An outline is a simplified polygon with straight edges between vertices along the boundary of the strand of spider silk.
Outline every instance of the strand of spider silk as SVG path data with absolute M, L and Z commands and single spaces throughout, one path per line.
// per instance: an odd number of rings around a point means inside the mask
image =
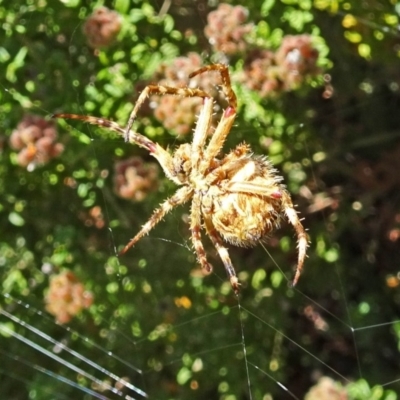
M 343 282 L 341 277 L 340 272 L 339 266 L 337 261 L 335 261 L 334 266 L 339 282 L 339 290 L 343 299 L 344 300 L 348 323 L 347 324 L 350 328 L 353 343 L 353 347 L 356 355 L 357 360 L 357 364 L 359 376 L 363 376 L 360 358 L 354 330 L 353 325 L 353 321 L 352 314 L 350 310 L 349 304 Z M 312 160 L 311 154 L 307 142 L 305 142 L 305 147 L 308 158 Z M 314 181 L 317 182 L 313 164 L 311 161 L 311 169 Z M 327 225 L 327 218 L 324 210 L 322 214 L 323 216 L 324 224 Z
M 246 312 L 254 318 L 258 320 L 262 323 L 267 326 L 274 331 L 278 333 L 284 338 L 289 341 L 304 352 L 316 360 L 327 368 L 329 369 L 343 380 L 349 383 L 349 379 L 344 376 L 337 371 L 315 355 L 285 334 L 281 331 L 276 328 L 249 310 L 242 307 Z
M 246 370 L 247 379 L 247 383 L 249 395 L 249 399 L 252 400 L 251 384 L 250 379 L 249 369 L 248 365 L 249 365 L 247 357 L 247 352 L 245 339 L 244 330 L 244 321 L 242 317 L 242 309 L 239 298 L 238 297 L 238 302 L 239 318 L 241 330 L 242 347 L 243 351 Z
M 288 340 L 289 340 L 301 349 L 317 360 L 323 364 L 332 371 L 343 379 L 349 382 L 348 379 L 347 379 L 338 372 L 325 363 L 321 360 L 316 357 L 311 353 L 303 347 L 298 344 L 278 330 L 255 315 L 248 311 L 249 313 L 264 323 L 272 329 L 279 333 Z M 275 265 L 282 273 L 285 277 L 285 275 L 283 271 L 272 256 L 266 247 L 261 243 L 261 245 Z M 353 332 L 353 328 L 341 320 L 331 313 L 329 311 L 329 314 L 333 317 L 338 320 L 346 326 L 348 326 Z M 359 359 L 357 349 L 355 344 L 354 337 L 353 339 L 357 356 L 357 360 Z M 303 295 L 314 303 L 318 305 L 316 302 L 307 296 L 303 294 Z M 298 291 L 297 289 L 294 290 Z
M 78 331 L 74 330 L 69 327 L 62 325 L 57 325 L 57 327 L 63 329 L 73 335 L 77 337 L 86 343 L 89 344 L 98 350 L 121 363 L 127 367 L 133 370 L 139 374 L 142 374 L 142 371 L 138 368 L 132 365 L 123 359 L 114 354 L 110 351 L 105 350 L 104 348 L 91 340 L 86 336 L 81 335 Z M 45 313 L 18 299 L 14 299 L 13 297 L 8 294 L 3 294 L 3 297 L 11 300 L 22 307 L 28 309 L 28 308 L 36 314 L 45 319 L 54 325 L 56 325 L 53 319 L 49 318 Z
M 42 373 L 58 380 L 68 385 L 86 393 L 92 396 L 101 400 L 108 400 L 108 398 L 96 392 L 91 389 L 84 387 L 79 384 L 56 373 L 31 362 L 21 357 L 4 351 L 0 349 L 0 354 L 23 364 Z M 8 374 L 7 375 L 12 378 L 28 383 L 30 382 L 22 380 L 20 376 L 11 374 L 6 371 L 2 370 L 0 371 L 4 374 Z M 50 394 L 50 390 L 42 388 L 42 390 Z M 68 396 L 63 396 L 59 398 L 70 399 Z M 58 393 L 57 397 L 58 399 L 61 393 Z
M 19 334 L 10 329 L 5 325 L 0 326 L 0 330 L 7 335 L 11 336 L 17 339 L 50 358 L 56 361 L 62 365 L 83 376 L 89 380 L 103 387 L 122 397 L 123 393 L 105 382 L 98 379 L 94 376 L 66 361 L 62 358 L 58 356 L 47 350 L 41 346 Z
M 293 393 L 284 385 L 278 381 L 271 375 L 269 374 L 265 371 L 261 369 L 256 365 L 250 362 L 248 364 L 255 368 L 256 369 L 260 372 L 268 377 L 273 381 L 282 389 L 294 399 L 297 400 L 302 400 L 298 397 Z
M 195 357 L 193 358 L 224 350 L 229 349 L 237 347 L 239 347 L 243 344 L 240 342 L 236 343 L 235 343 L 228 345 L 215 347 L 213 348 L 208 348 L 208 350 L 198 351 L 199 352 L 190 353 L 190 356 Z M 177 357 L 177 358 L 170 361 L 166 363 L 163 363 L 164 366 L 171 366 L 177 364 L 181 364 L 182 362 L 182 357 Z M 144 373 L 145 374 L 154 372 L 154 368 L 149 367 L 148 370 L 145 370 Z
M 122 380 L 116 375 L 90 360 L 79 353 L 78 353 L 59 341 L 57 341 L 38 329 L 27 323 L 21 320 L 17 317 L 8 313 L 8 312 L 0 309 L 0 313 L 13 321 L 24 327 L 28 329 L 40 337 L 48 341 L 77 358 L 115 380 L 122 383 L 125 386 L 140 395 L 146 398 L 148 397 L 146 393 L 141 390 L 128 382 Z M 34 345 L 33 347 L 42 352 L 39 348 L 42 348 L 37 344 L 37 349 Z M 56 362 L 58 357 L 59 356 L 55 356 L 55 358 Z M 15 337 L 19 339 L 15 332 Z

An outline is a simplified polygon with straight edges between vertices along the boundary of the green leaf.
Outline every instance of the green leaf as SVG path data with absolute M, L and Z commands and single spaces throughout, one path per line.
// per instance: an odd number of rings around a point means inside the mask
M 182 367 L 178 373 L 177 376 L 177 380 L 178 384 L 183 385 L 192 377 L 192 372 L 186 367 Z
M 268 16 L 270 10 L 271 10 L 275 3 L 275 0 L 265 0 L 262 5 L 260 11 L 262 16 Z
M 24 65 L 24 61 L 28 51 L 27 47 L 21 47 L 19 51 L 12 62 L 7 66 L 6 75 L 6 79 L 11 82 L 13 83 L 17 81 L 16 71 L 19 69 Z
M 21 215 L 15 212 L 11 212 L 9 215 L 8 220 L 9 218 L 10 223 L 14 225 L 15 226 L 21 227 L 22 226 L 25 224 L 25 220 L 23 219 Z
M 122 14 L 126 14 L 128 12 L 130 5 L 130 0 L 116 0 L 114 3 L 114 9 Z

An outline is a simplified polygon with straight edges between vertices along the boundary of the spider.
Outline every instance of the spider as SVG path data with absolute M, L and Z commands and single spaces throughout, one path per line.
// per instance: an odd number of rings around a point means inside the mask
M 222 64 L 210 64 L 190 73 L 189 78 L 208 71 L 217 71 L 221 77 L 221 86 L 228 103 L 214 132 L 209 140 L 214 100 L 205 92 L 197 88 L 149 85 L 141 93 L 135 106 L 130 115 L 127 127 L 123 128 L 114 122 L 95 117 L 71 114 L 56 114 L 52 117 L 75 119 L 110 129 L 122 136 L 128 141 L 145 149 L 158 160 L 167 177 L 180 187 L 172 196 L 166 199 L 119 254 L 123 254 L 147 234 L 174 208 L 191 200 L 190 225 L 191 239 L 199 264 L 209 273 L 213 266 L 208 262 L 202 240 L 201 233 L 203 228 L 218 252 L 225 268 L 234 292 L 238 293 L 240 285 L 224 242 L 243 247 L 254 246 L 269 236 L 279 225 L 285 215 L 296 231 L 298 246 L 298 260 L 293 285 L 297 283 L 303 267 L 308 243 L 307 235 L 294 208 L 289 192 L 282 183 L 283 179 L 265 156 L 254 155 L 246 143 L 240 144 L 226 155 L 220 153 L 225 140 L 231 129 L 237 113 L 237 98 L 232 88 L 228 67 Z M 153 94 L 164 95 L 168 94 L 186 97 L 199 97 L 204 99 L 194 132 L 192 143 L 181 144 L 172 154 L 146 137 L 131 130 L 138 111 L 146 99 Z

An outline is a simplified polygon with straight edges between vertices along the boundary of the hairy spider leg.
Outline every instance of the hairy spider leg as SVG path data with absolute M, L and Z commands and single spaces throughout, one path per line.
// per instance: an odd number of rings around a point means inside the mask
M 196 193 L 193 195 L 192 202 L 190 218 L 190 229 L 191 233 L 192 241 L 197 257 L 199 263 L 201 267 L 205 269 L 207 272 L 211 272 L 213 268 L 211 264 L 207 260 L 206 254 L 201 238 L 201 197 L 199 193 Z
M 164 172 L 168 178 L 178 185 L 182 183 L 176 178 L 176 174 L 173 167 L 172 157 L 166 150 L 146 137 L 130 129 L 128 137 L 129 142 L 137 145 L 148 150 L 151 155 L 157 159 L 164 171 Z M 54 114 L 51 118 L 62 118 L 80 120 L 95 125 L 106 128 L 118 134 L 123 137 L 125 137 L 125 129 L 115 122 L 101 118 L 90 116 L 62 113 L 64 114 Z
M 227 248 L 223 245 L 223 241 L 218 233 L 215 228 L 209 216 L 203 215 L 206 230 L 223 263 L 229 279 L 232 287 L 236 295 L 239 293 L 239 287 L 240 285 L 234 268 L 229 255 Z
M 90 116 L 65 113 L 59 113 L 57 114 L 53 114 L 50 118 L 69 119 L 73 119 L 78 120 L 109 129 L 117 133 L 122 136 L 126 135 L 124 129 L 119 126 L 116 122 L 108 120 L 101 118 Z M 130 131 L 128 136 L 128 140 L 147 150 L 151 153 L 156 152 L 157 144 L 156 144 L 148 138 L 136 132 Z
M 193 139 L 191 147 L 192 153 L 192 169 L 197 172 L 199 167 L 200 162 L 203 158 L 204 151 L 207 135 L 210 129 L 212 118 L 214 100 L 210 97 L 204 98 L 204 103 L 196 122 L 196 127 L 194 132 Z
M 198 97 L 203 98 L 210 97 L 207 93 L 199 89 L 193 89 L 185 87 L 181 88 L 173 87 L 158 85 L 148 85 L 141 93 L 136 103 L 134 108 L 131 113 L 125 130 L 125 140 L 128 141 L 129 139 L 129 132 L 131 129 L 136 118 L 138 112 L 140 108 L 144 102 L 149 96 L 153 94 L 166 95 L 175 95 L 187 97 Z
M 223 113 L 222 117 L 209 143 L 205 152 L 205 158 L 200 164 L 198 171 L 200 175 L 205 173 L 214 159 L 220 151 L 226 138 L 230 131 L 234 122 L 236 116 L 237 102 L 237 98 L 231 86 L 231 84 L 228 67 L 223 64 L 211 64 L 195 71 L 188 76 L 191 78 L 202 73 L 210 71 L 217 71 L 220 73 L 222 81 L 222 88 L 228 102 L 228 107 Z
M 210 166 L 212 162 L 221 150 L 224 142 L 231 129 L 235 119 L 236 115 L 236 110 L 228 107 L 224 112 L 222 117 L 216 128 L 214 133 L 209 143 L 205 152 L 205 156 L 200 164 L 198 173 L 205 174 L 207 170 Z
M 298 261 L 295 276 L 292 282 L 293 288 L 297 283 L 302 271 L 306 255 L 306 250 L 308 246 L 308 237 L 303 226 L 302 225 L 288 193 L 286 191 L 282 193 L 282 203 L 284 211 L 289 221 L 295 229 L 297 235 Z
M 223 64 L 211 64 L 198 69 L 190 74 L 189 73 L 189 78 L 193 78 L 193 77 L 208 71 L 217 71 L 220 73 L 222 81 L 222 88 L 227 100 L 230 107 L 236 109 L 237 107 L 237 98 L 231 86 L 231 82 L 229 72 L 228 66 Z
M 272 188 L 272 189 L 262 185 L 249 182 L 231 182 L 226 188 L 227 191 L 234 193 L 246 193 L 254 195 L 266 196 L 275 199 L 281 199 L 283 191 L 278 188 Z
M 183 186 L 177 190 L 175 194 L 163 202 L 158 209 L 155 210 L 150 218 L 142 227 L 142 228 L 129 242 L 118 254 L 122 255 L 137 243 L 141 238 L 149 233 L 164 217 L 167 214 L 174 208 L 179 205 L 186 203 L 191 198 L 193 194 L 193 190 L 188 186 Z

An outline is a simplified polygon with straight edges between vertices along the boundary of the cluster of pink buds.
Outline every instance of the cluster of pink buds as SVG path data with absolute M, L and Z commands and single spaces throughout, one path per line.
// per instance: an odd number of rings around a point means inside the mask
M 97 49 L 107 47 L 113 44 L 121 29 L 122 23 L 122 18 L 118 13 L 105 7 L 99 7 L 88 17 L 83 27 L 83 31 L 91 47 Z
M 218 74 L 203 74 L 188 80 L 190 73 L 203 66 L 203 61 L 199 54 L 195 53 L 190 53 L 185 57 L 178 57 L 170 64 L 162 64 L 153 79 L 161 86 L 185 87 L 189 86 L 195 88 L 200 87 L 213 97 L 218 99 L 219 93 L 216 88 L 220 81 Z M 202 106 L 202 99 L 197 97 L 183 97 L 172 95 L 168 95 L 162 96 L 156 95 L 151 97 L 151 105 L 154 109 L 154 115 L 163 125 L 167 129 L 178 135 L 184 135 L 190 133 L 193 128 L 198 114 Z
M 281 45 L 276 52 L 268 50 L 254 50 L 248 53 L 244 66 L 243 71 L 239 76 L 239 80 L 250 89 L 257 91 L 264 97 L 276 94 L 282 91 L 288 91 L 298 89 L 307 77 L 319 75 L 322 71 L 317 67 L 318 51 L 313 47 L 311 35 L 304 34 L 304 35 L 285 36 L 282 41 Z
M 123 198 L 141 202 L 150 192 L 157 190 L 158 186 L 159 167 L 154 163 L 146 163 L 139 157 L 132 157 L 126 160 L 120 161 L 115 164 L 114 183 L 114 190 L 117 195 Z
M 222 3 L 216 10 L 209 13 L 207 19 L 207 24 L 204 30 L 204 32 L 214 50 L 228 55 L 245 52 L 247 47 L 246 36 L 252 30 L 253 26 L 252 24 L 245 24 L 248 17 L 248 11 L 245 7 L 239 6 L 232 6 L 228 4 Z
M 53 275 L 50 279 L 49 289 L 45 298 L 46 306 L 46 310 L 55 317 L 57 322 L 61 324 L 67 323 L 76 315 L 82 311 L 82 310 L 91 306 L 93 302 L 93 294 L 89 291 L 85 290 L 84 286 L 71 271 L 65 271 L 57 275 Z
M 57 142 L 57 131 L 53 122 L 46 120 L 39 116 L 31 115 L 26 115 L 23 119 L 12 133 L 10 137 L 10 144 L 12 148 L 19 151 L 17 158 L 18 164 L 32 170 L 38 165 L 42 165 L 47 163 L 53 158 L 57 157 L 63 152 L 64 148 L 62 144 Z

